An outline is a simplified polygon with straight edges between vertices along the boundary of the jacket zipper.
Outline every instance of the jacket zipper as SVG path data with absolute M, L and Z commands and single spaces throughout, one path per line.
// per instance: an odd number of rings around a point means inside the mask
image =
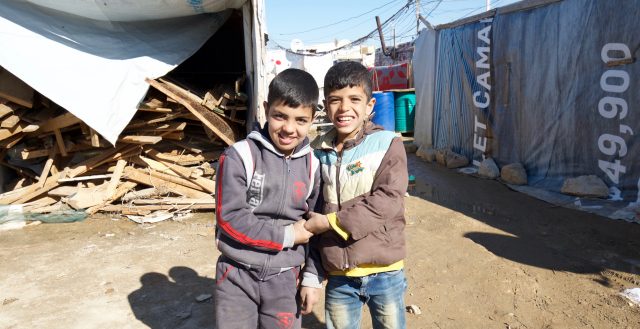
M 341 166 L 343 150 L 337 153 L 336 151 L 337 156 L 336 169 L 336 194 L 338 205 L 338 211 L 342 210 L 341 209 L 341 204 L 340 189 L 341 191 L 340 181 L 339 177 L 340 177 Z M 346 241 L 341 241 L 343 248 L 342 247 L 343 255 L 343 268 L 349 268 L 348 259 L 346 249 Z
M 286 158 L 282 158 L 286 165 L 286 169 L 284 169 L 284 185 L 282 189 L 282 195 L 281 199 L 276 215 L 277 217 L 281 217 L 283 212 L 286 197 L 286 193 L 289 179 L 290 169 L 290 163 L 289 159 L 285 157 Z M 267 269 L 270 265 L 270 261 L 273 255 L 268 254 L 263 264 L 262 273 L 259 274 L 262 279 L 267 273 Z
M 290 172 L 290 160 L 287 158 L 283 158 L 284 163 L 285 161 L 286 168 L 283 173 L 285 178 L 284 185 L 283 185 L 281 201 L 280 202 L 277 213 L 277 216 L 282 216 L 282 213 L 284 208 L 286 193 L 288 185 L 289 178 Z

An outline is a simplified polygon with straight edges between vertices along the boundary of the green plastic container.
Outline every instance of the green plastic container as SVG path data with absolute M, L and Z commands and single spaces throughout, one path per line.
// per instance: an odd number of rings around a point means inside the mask
M 415 96 L 415 92 L 394 92 L 395 102 L 395 128 L 396 132 L 412 132 L 414 129 L 414 121 L 415 115 L 414 110 L 416 101 Z

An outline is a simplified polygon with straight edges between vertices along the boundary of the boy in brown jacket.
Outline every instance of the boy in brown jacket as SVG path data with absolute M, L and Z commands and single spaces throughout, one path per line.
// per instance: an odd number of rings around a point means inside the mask
M 330 132 L 314 141 L 315 155 L 319 158 L 323 183 L 324 215 L 312 213 L 304 228 L 315 234 L 321 234 L 314 243 L 314 247 L 320 254 L 328 282 L 326 287 L 325 304 L 327 327 L 341 329 L 359 328 L 363 304 L 368 304 L 372 318 L 373 328 L 405 328 L 404 293 L 406 289 L 406 281 L 404 273 L 405 241 L 404 195 L 407 189 L 408 177 L 406 153 L 401 139 L 391 132 L 374 125 L 369 120 L 375 101 L 373 97 L 370 77 L 365 67 L 355 62 L 343 62 L 335 65 L 327 72 L 324 83 L 325 105 L 328 115 L 334 126 Z M 308 313 L 317 299 L 318 289 L 304 287 L 301 292 L 304 302 L 304 311 Z

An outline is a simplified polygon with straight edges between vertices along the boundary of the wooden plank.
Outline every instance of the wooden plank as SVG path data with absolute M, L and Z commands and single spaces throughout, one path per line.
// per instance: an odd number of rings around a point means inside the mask
M 191 198 L 169 197 L 158 199 L 136 199 L 131 201 L 132 204 L 137 205 L 151 205 L 162 204 L 173 205 L 171 204 L 178 205 L 201 204 L 215 204 L 215 198 L 213 197 L 198 199 Z
M 173 120 L 178 118 L 182 118 L 191 115 L 190 112 L 175 112 L 177 113 L 168 114 L 155 117 L 150 119 L 142 120 L 135 119 L 130 122 L 125 129 L 129 130 L 141 128 L 146 128 L 150 126 L 155 124 Z
M 37 184 L 39 189 L 40 188 L 43 187 L 45 183 L 46 179 L 50 172 L 51 168 L 53 164 L 53 159 L 51 158 L 49 158 L 46 162 L 42 172 L 40 176 Z
M 101 185 L 93 187 L 85 188 L 79 188 L 78 191 L 67 199 L 66 203 L 70 206 L 75 209 L 83 209 L 103 203 L 106 199 L 105 196 L 105 192 L 107 184 L 106 183 Z
M 115 193 L 118 184 L 122 175 L 127 162 L 126 160 L 118 160 L 115 169 L 105 193 L 106 199 L 111 199 Z
M 0 205 L 7 205 L 18 199 L 23 195 L 35 189 L 35 184 L 32 184 L 32 185 L 20 187 L 6 192 L 1 194 L 0 195 Z
M 17 193 L 5 196 L 1 195 L 0 200 L 0 204 L 6 204 L 4 205 L 13 204 L 19 204 L 25 202 L 17 202 L 18 200 L 22 200 L 25 195 L 30 195 L 34 193 L 38 190 L 38 184 L 36 183 L 25 187 L 21 189 Z M 29 198 L 27 201 L 31 200 L 33 198 Z
M 226 109 L 228 103 L 231 96 L 225 93 L 223 98 L 221 100 L 220 104 L 218 106 L 223 109 Z
M 23 212 L 33 212 L 33 210 L 39 208 L 48 206 L 57 202 L 58 202 L 58 200 L 54 198 L 46 196 L 37 200 L 27 203 L 23 205 Z
M 22 129 L 22 132 L 26 133 L 30 133 L 35 131 L 39 129 L 40 127 L 38 125 L 32 124 L 30 124 L 28 125 Z
M 33 213 L 48 213 L 55 212 L 61 210 L 66 209 L 66 206 L 62 203 L 58 201 L 57 201 L 50 205 L 45 205 L 39 204 L 36 206 L 30 207 L 28 208 L 28 212 Z
M 54 133 L 56 142 L 61 155 L 65 158 L 68 154 L 66 150 L 66 148 L 64 144 L 64 139 L 63 139 L 61 134 L 60 129 L 53 129 Z
M 202 103 L 203 105 L 211 110 L 213 110 L 218 107 L 219 104 L 221 99 L 216 99 L 211 92 L 206 92 Z
M 184 178 L 192 181 L 206 191 L 212 193 L 216 193 L 216 185 L 214 181 L 201 177 L 193 177 L 193 172 L 191 169 L 180 166 L 169 162 L 157 157 L 158 152 L 152 149 L 151 150 L 147 150 L 146 154 L 148 155 L 158 162 Z
M 10 191 L 18 189 L 28 185 L 30 185 L 31 184 L 27 184 L 27 179 L 25 178 L 20 178 L 18 179 L 13 181 L 8 184 L 5 185 L 5 187 L 6 191 Z
M 21 159 L 25 160 L 43 157 L 58 153 L 56 147 L 50 149 L 24 149 L 20 151 Z M 84 143 L 85 141 L 81 144 L 76 144 L 70 147 L 65 146 L 68 153 L 72 153 L 75 152 L 88 150 L 93 148 Z
M 96 131 L 89 127 L 89 132 L 91 144 L 91 146 L 96 147 L 101 147 L 100 143 L 100 139 L 99 134 L 96 133 Z
M 163 186 L 159 186 L 157 187 L 153 187 L 136 190 L 128 193 L 121 197 L 122 202 L 129 202 L 135 199 L 146 198 L 153 198 L 158 196 L 165 195 L 171 192 Z
M 112 197 L 99 204 L 88 208 L 84 211 L 89 214 L 93 214 L 98 211 L 103 207 L 110 204 L 112 202 L 119 199 L 128 192 L 137 186 L 137 183 L 133 182 L 124 182 L 118 186 L 115 192 Z
M 165 174 L 169 175 L 176 174 L 192 183 L 197 185 L 199 190 L 206 191 L 206 192 L 215 193 L 215 181 L 208 179 L 203 177 L 195 176 L 192 169 L 161 161 L 157 161 L 140 156 L 140 158 L 147 163 L 156 170 Z M 157 168 L 161 170 L 156 169 Z
M 90 132 L 91 128 L 83 122 L 81 123 L 80 124 L 80 128 L 82 133 L 85 137 L 85 138 L 89 139 L 90 137 Z
M 164 153 L 156 152 L 153 158 L 157 160 L 162 160 L 177 164 L 184 166 L 189 165 L 199 164 L 207 160 L 203 154 L 193 155 L 189 154 L 175 155 Z
M 120 212 L 123 214 L 138 214 L 143 213 L 148 211 L 159 210 L 168 210 L 178 208 L 174 205 L 147 205 L 129 206 L 131 205 L 108 205 L 101 208 L 100 211 L 109 212 Z M 183 207 L 186 209 L 215 209 L 215 203 L 210 204 L 195 204 Z
M 140 147 L 135 149 L 131 150 L 118 156 L 111 160 L 116 161 L 122 159 L 127 160 L 133 157 L 140 155 L 141 151 Z M 138 145 L 133 145 L 136 146 L 140 146 Z M 128 144 L 123 144 L 126 145 Z
M 33 107 L 34 94 L 35 94 L 34 90 L 28 85 L 20 79 L 5 69 L 0 67 L 0 96 L 16 104 L 29 108 Z
M 140 155 L 135 160 L 134 158 L 135 163 L 140 165 L 141 166 L 149 168 L 157 171 L 160 172 L 178 177 L 180 176 L 170 168 L 164 164 L 160 162 Z
M 10 114 L 14 113 L 14 109 L 8 105 L 0 103 L 0 118 L 2 118 Z
M 9 149 L 15 146 L 19 141 L 23 139 L 25 135 L 20 133 L 8 138 L 1 141 L 0 142 L 0 147 L 7 149 Z
M 0 140 L 4 140 L 21 133 L 24 126 L 23 124 L 19 124 L 11 128 L 5 129 L 0 129 Z
M 20 118 L 16 115 L 12 115 L 8 117 L 2 120 L 2 121 L 0 124 L 0 128 L 12 128 L 17 125 L 20 121 Z
M 194 147 L 194 146 L 183 142 L 175 141 L 171 141 L 171 143 L 184 149 L 196 154 L 200 154 L 204 151 L 202 149 Z
M 134 144 L 138 144 L 142 145 L 149 144 L 156 144 L 162 140 L 162 137 L 158 136 L 125 136 L 117 140 L 120 142 Z
M 140 104 L 141 107 L 153 108 L 162 107 L 165 105 L 164 101 L 161 100 L 156 98 L 152 98 Z
M 34 150 L 22 149 L 24 150 L 20 151 L 21 157 L 22 160 L 26 160 L 31 159 L 48 156 L 50 154 L 50 150 L 46 149 L 38 149 Z
M 147 124 L 146 126 L 142 126 L 138 128 L 132 129 L 126 128 L 126 131 L 131 131 L 131 130 L 139 132 L 152 131 L 171 131 L 169 132 L 177 131 L 182 131 L 186 128 L 187 124 L 186 122 L 173 122 L 169 123 L 165 123 L 158 125 L 151 125 Z
M 75 193 L 79 190 L 77 186 L 59 186 L 47 192 L 47 195 L 51 196 L 66 197 Z
M 19 123 L 11 128 L 5 129 L 0 129 L 0 141 L 11 138 L 11 137 L 16 138 L 17 138 L 19 133 L 25 133 L 35 131 L 38 129 L 38 125 L 27 125 L 23 123 Z M 14 143 L 10 146 L 6 146 L 7 148 L 11 147 L 17 143 Z
M 247 111 L 248 109 L 249 108 L 245 105 L 228 105 L 226 108 L 227 110 L 232 111 Z
M 127 179 L 138 183 L 143 184 L 154 187 L 157 186 L 161 186 L 166 188 L 173 192 L 183 195 L 187 197 L 196 198 L 204 198 L 208 197 L 208 194 L 171 182 L 153 176 L 140 170 L 128 166 L 125 170 L 125 175 Z
M 142 106 L 137 109 L 140 111 L 146 112 L 163 113 L 171 113 L 173 110 L 170 108 L 157 107 L 155 108 L 143 106 Z
M 14 204 L 24 203 L 60 185 L 57 180 L 63 176 L 70 177 L 75 177 L 82 174 L 87 171 L 100 166 L 104 163 L 111 161 L 120 156 L 125 152 L 133 150 L 136 146 L 120 145 L 111 150 L 106 151 L 96 156 L 83 161 L 75 166 L 72 169 L 63 171 L 49 177 L 46 181 L 44 186 L 40 188 L 36 188 L 24 194 L 18 199 L 11 203 Z M 34 183 L 30 187 L 36 186 Z
M 240 119 L 235 118 L 235 111 L 231 111 L 231 113 L 230 114 L 224 113 L 220 114 L 220 116 L 230 121 L 241 124 L 245 124 L 245 121 Z
M 177 100 L 199 119 L 202 123 L 212 131 L 228 145 L 232 145 L 237 140 L 236 135 L 232 127 L 224 120 L 215 114 L 210 112 L 207 108 L 201 105 L 202 99 L 166 81 L 161 79 L 158 81 L 146 78 L 146 81 L 152 86 L 172 98 Z
M 53 132 L 54 130 L 64 128 L 75 124 L 83 122 L 82 121 L 69 112 L 64 114 L 48 120 L 42 124 L 40 126 L 39 132 Z
M 113 174 L 102 174 L 98 175 L 82 176 L 77 177 L 67 178 L 62 178 L 58 179 L 58 182 L 61 183 L 74 182 L 92 180 L 109 178 L 110 180 L 113 176 Z
M 149 174 L 154 177 L 173 183 L 196 190 L 204 191 L 204 189 L 200 186 L 190 181 L 190 180 L 168 174 L 153 170 L 148 170 L 148 174 Z
M 174 132 L 169 132 L 168 134 L 164 135 L 163 134 L 163 139 L 168 140 L 180 141 L 184 139 L 185 135 L 183 131 L 176 131 Z

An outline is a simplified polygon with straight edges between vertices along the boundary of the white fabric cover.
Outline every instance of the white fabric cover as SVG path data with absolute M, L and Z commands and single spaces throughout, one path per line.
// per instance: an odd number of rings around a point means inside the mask
M 98 21 L 41 7 L 22 1 L 0 1 L 0 66 L 8 70 L 38 91 L 82 120 L 114 145 L 118 136 L 136 112 L 137 107 L 149 88 L 144 78 L 153 79 L 164 75 L 197 51 L 224 22 L 229 15 L 228 11 L 218 13 L 151 21 L 127 22 Z

